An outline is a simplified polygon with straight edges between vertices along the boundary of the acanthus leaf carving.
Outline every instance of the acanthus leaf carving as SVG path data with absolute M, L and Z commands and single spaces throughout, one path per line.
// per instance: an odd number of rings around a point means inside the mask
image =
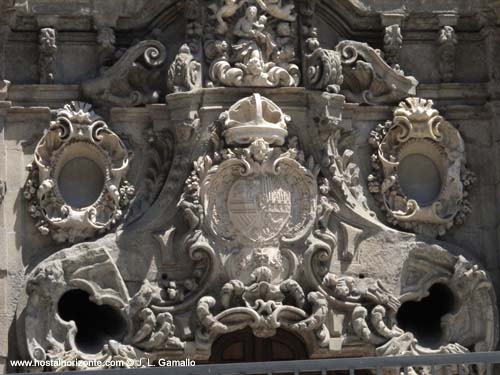
M 168 132 L 156 132 L 149 128 L 147 135 L 147 144 L 145 148 L 146 158 L 145 164 L 147 165 L 142 179 L 143 181 L 142 185 L 137 187 L 137 193 L 126 216 L 126 222 L 129 224 L 137 220 L 151 207 L 158 197 L 167 179 L 173 160 L 173 136 Z
M 163 44 L 155 40 L 142 41 L 128 49 L 114 65 L 104 70 L 99 77 L 91 79 L 82 83 L 82 90 L 85 97 L 91 100 L 94 104 L 124 107 L 136 106 L 153 103 L 159 101 L 159 92 L 154 87 L 160 73 L 158 69 L 164 63 L 166 56 L 166 51 Z

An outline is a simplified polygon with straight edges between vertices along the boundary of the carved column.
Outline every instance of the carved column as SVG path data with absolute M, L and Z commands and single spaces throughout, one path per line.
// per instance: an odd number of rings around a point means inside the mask
M 455 14 L 444 14 L 439 16 L 439 20 L 440 28 L 437 39 L 438 49 L 437 49 L 439 60 L 439 69 L 442 82 L 452 82 L 454 77 L 455 69 L 456 48 L 458 41 L 454 26 L 456 26 L 459 17 Z
M 39 40 L 39 64 L 40 84 L 50 84 L 54 83 L 55 74 L 56 66 L 56 55 L 57 51 L 56 38 L 56 30 L 53 28 L 47 28 L 49 27 L 40 29 Z
M 401 28 L 405 15 L 401 13 L 381 13 L 381 19 L 382 25 L 384 28 L 384 39 L 383 37 L 385 59 L 391 67 L 399 67 L 399 61 L 400 53 L 403 43 L 403 37 L 401 32 Z

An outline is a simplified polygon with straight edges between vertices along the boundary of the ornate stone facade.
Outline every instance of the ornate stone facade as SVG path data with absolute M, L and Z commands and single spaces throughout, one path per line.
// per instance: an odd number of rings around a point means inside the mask
M 500 31 L 490 3 L 452 0 L 449 8 L 417 1 L 394 7 L 394 1 L 218 0 L 88 2 L 84 1 L 0 1 L 0 313 L 0 372 L 89 369 L 92 360 L 122 359 L 131 368 L 164 358 L 214 361 L 222 339 L 240 331 L 267 341 L 286 331 L 304 345 L 306 358 L 437 354 L 498 350 L 499 324 L 497 295 L 500 280 L 497 226 L 499 106 L 496 95 Z M 12 368 L 7 361 L 16 358 L 36 360 L 89 360 L 73 367 Z

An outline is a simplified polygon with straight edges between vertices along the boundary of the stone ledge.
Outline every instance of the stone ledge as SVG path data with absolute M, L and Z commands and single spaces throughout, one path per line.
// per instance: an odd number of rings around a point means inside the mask
M 80 85 L 70 85 L 56 84 L 54 85 L 12 85 L 9 90 L 7 99 L 15 106 L 23 106 L 27 107 L 32 106 L 47 106 L 51 108 L 59 108 L 71 101 L 78 100 L 80 99 Z

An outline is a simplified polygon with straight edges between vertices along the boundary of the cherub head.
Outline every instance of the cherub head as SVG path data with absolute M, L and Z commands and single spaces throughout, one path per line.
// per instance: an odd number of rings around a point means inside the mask
M 260 59 L 256 57 L 253 57 L 248 61 L 247 66 L 248 72 L 252 75 L 256 76 L 260 75 L 263 71 L 262 63 L 261 63 Z
M 291 35 L 291 31 L 290 24 L 287 22 L 280 22 L 277 26 L 276 33 L 277 31 L 278 36 L 283 37 L 287 37 Z
M 247 20 L 252 21 L 252 22 L 256 20 L 258 9 L 257 11 L 257 7 L 253 6 L 249 6 L 251 7 L 248 7 L 245 13 L 245 16 Z

